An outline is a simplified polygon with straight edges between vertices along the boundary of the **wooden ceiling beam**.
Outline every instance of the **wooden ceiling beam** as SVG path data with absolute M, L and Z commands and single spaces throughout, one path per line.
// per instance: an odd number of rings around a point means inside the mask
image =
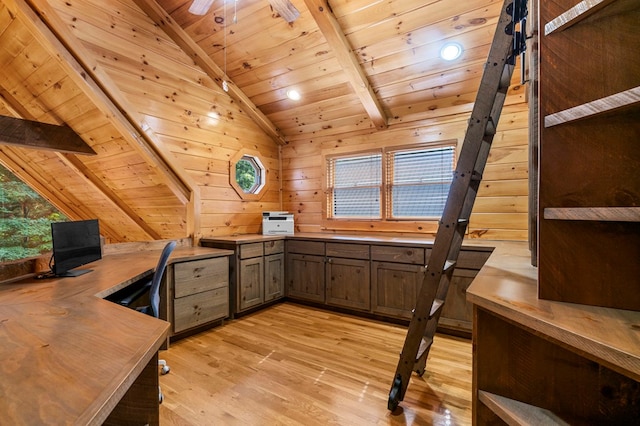
M 240 106 L 266 134 L 273 138 L 276 143 L 280 145 L 286 144 L 285 136 L 280 131 L 257 107 L 244 92 L 239 89 L 224 72 L 207 54 L 171 17 L 155 0 L 133 0 L 137 5 L 207 74 L 222 87 L 225 80 L 227 83 L 229 96 L 240 105 Z
M 5 116 L 0 116 L 0 144 L 10 144 L 28 148 L 50 150 L 78 154 L 83 154 L 96 155 L 95 151 L 82 140 L 72 129 L 65 125 L 61 126 L 23 119 Z
M 371 120 L 378 129 L 385 129 L 388 125 L 388 121 L 383 109 L 366 76 L 351 46 L 326 0 L 304 0 L 313 17 L 347 76 L 353 88 L 363 105 Z

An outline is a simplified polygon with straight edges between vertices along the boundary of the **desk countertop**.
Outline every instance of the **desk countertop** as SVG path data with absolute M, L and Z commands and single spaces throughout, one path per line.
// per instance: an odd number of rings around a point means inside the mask
M 161 253 L 156 250 L 107 256 L 83 267 L 94 271 L 78 277 L 49 279 L 30 279 L 0 286 L 0 413 L 3 419 L 14 424 L 99 424 L 105 419 L 164 342 L 169 328 L 169 323 L 101 299 L 138 279 L 151 274 Z M 170 262 L 228 255 L 228 251 L 195 247 L 175 249 Z
M 530 254 L 526 243 L 510 242 L 500 242 L 467 290 L 467 299 L 480 307 L 510 320 L 574 351 L 581 353 L 586 357 L 636 380 L 640 380 L 640 312 L 553 301 L 538 298 L 537 285 L 537 269 L 530 264 Z

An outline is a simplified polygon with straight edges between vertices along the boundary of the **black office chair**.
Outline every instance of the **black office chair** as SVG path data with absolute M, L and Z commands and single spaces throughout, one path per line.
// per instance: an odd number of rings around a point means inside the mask
M 171 241 L 165 245 L 153 275 L 150 281 L 144 283 L 138 290 L 119 301 L 121 305 L 133 308 L 142 313 L 159 318 L 160 292 L 160 287 L 162 282 L 162 278 L 166 268 L 168 260 L 176 245 L 176 241 Z M 135 307 L 131 306 L 148 292 L 149 296 L 149 304 Z M 157 364 L 161 367 L 161 374 L 165 374 L 169 373 L 170 369 L 165 360 L 159 359 Z M 163 394 L 159 388 L 159 402 L 162 403 L 163 399 Z

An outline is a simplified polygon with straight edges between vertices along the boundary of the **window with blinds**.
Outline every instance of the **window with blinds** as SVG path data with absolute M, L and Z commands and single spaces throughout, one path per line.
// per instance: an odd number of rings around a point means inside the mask
M 387 150 L 355 155 L 327 157 L 327 217 L 336 219 L 351 218 L 398 220 L 421 219 L 438 219 L 442 215 L 452 180 L 455 163 L 455 142 L 445 145 L 436 145 Z
M 446 146 L 433 149 L 423 149 L 391 151 L 386 153 L 387 169 L 387 186 L 389 205 L 389 217 L 398 219 L 407 218 L 438 218 L 442 215 L 452 180 L 453 172 L 455 151 L 453 146 Z
M 331 210 L 330 217 L 337 218 L 381 218 L 382 161 L 382 153 L 372 153 L 364 155 L 334 158 L 328 159 L 328 167 L 329 205 Z

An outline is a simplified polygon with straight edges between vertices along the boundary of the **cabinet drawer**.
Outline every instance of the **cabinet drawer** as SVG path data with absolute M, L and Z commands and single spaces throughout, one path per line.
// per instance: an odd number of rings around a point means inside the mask
M 368 260 L 370 258 L 369 253 L 369 245 L 361 244 L 337 243 L 326 243 L 326 255 L 329 256 L 346 258 L 357 259 L 364 259 Z
M 423 248 L 388 246 L 371 246 L 371 256 L 372 260 L 381 261 L 403 263 L 425 265 L 425 249 Z
M 264 242 L 264 254 L 267 255 L 283 253 L 284 251 L 284 240 L 275 240 L 277 241 L 272 241 Z
M 174 300 L 173 325 L 175 333 L 183 331 L 209 322 L 227 317 L 229 312 L 228 295 L 228 287 L 226 287 L 195 294 Z
M 305 241 L 287 240 L 287 250 L 292 253 L 307 254 L 322 256 L 324 256 L 325 252 L 325 246 L 324 242 L 310 241 Z
M 227 287 L 229 280 L 229 269 L 227 257 L 216 258 L 177 263 L 173 265 L 174 273 L 174 297 L 178 298 L 222 287 Z
M 264 247 L 262 242 L 256 243 L 244 244 L 240 245 L 240 259 L 244 259 L 256 257 L 263 256 L 264 251 Z

